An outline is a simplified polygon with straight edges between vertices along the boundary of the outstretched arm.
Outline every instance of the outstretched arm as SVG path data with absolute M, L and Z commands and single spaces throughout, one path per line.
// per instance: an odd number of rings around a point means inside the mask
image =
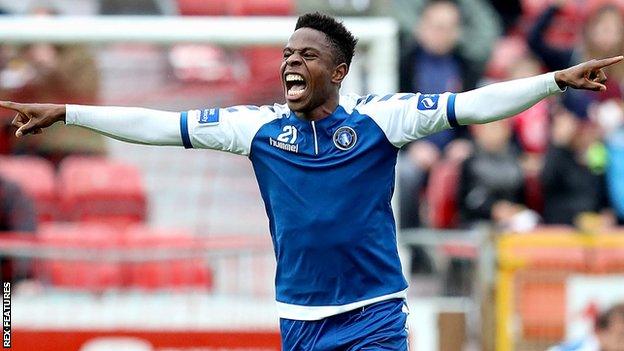
M 568 87 L 596 91 L 606 91 L 605 84 L 607 78 L 603 68 L 615 64 L 623 60 L 624 56 L 620 56 L 600 60 L 592 60 L 560 71 L 544 74 L 539 76 L 493 84 L 474 90 L 458 94 L 455 98 L 454 111 L 449 112 L 450 115 L 454 112 L 457 123 L 461 125 L 486 123 L 512 116 L 527 109 L 548 96 L 564 90 Z
M 45 104 L 24 104 L 0 101 L 0 107 L 7 108 L 15 111 L 16 115 L 12 123 L 17 129 L 16 136 L 21 137 L 28 134 L 40 134 L 43 129 L 57 122 L 61 122 L 86 128 L 119 140 L 138 144 L 180 146 L 187 148 L 203 148 L 219 150 L 244 155 L 249 155 L 253 138 L 261 126 L 285 112 L 280 105 L 268 106 L 234 106 L 226 108 L 214 108 L 185 111 L 179 113 L 142 108 Z
M 561 92 L 568 87 L 597 91 L 606 91 L 604 68 L 622 61 L 624 56 L 589 61 L 567 69 L 538 76 L 493 84 L 459 94 L 448 93 L 440 94 L 390 94 L 383 97 L 371 95 L 357 99 L 356 108 L 360 113 L 371 116 L 384 132 L 391 143 L 399 148 L 407 143 L 451 127 L 457 128 L 461 125 L 481 124 L 498 120 L 516 115 L 550 95 Z
M 28 134 L 39 134 L 43 129 L 57 122 L 64 122 L 71 125 L 78 125 L 120 140 L 134 143 L 156 145 L 183 145 L 180 136 L 179 113 L 131 107 L 105 107 L 47 104 L 22 104 L 11 102 L 0 102 L 0 107 L 11 109 L 15 111 L 16 115 L 12 123 L 17 129 L 16 134 L 17 138 Z

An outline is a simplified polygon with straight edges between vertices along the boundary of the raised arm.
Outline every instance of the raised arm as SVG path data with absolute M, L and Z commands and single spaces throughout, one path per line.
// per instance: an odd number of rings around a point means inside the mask
M 600 60 L 593 60 L 559 71 L 533 77 L 488 85 L 484 87 L 455 95 L 455 100 L 449 113 L 449 120 L 459 125 L 480 124 L 489 122 L 513 116 L 525 110 L 541 100 L 555 93 L 563 91 L 568 87 L 596 91 L 605 91 L 606 74 L 603 69 L 608 66 L 615 64 L 623 60 L 624 56 L 619 56 Z

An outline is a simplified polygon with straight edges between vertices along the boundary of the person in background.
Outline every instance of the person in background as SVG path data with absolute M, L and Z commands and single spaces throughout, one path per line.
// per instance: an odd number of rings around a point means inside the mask
M 406 54 L 401 58 L 400 71 L 400 90 L 404 92 L 412 92 L 441 93 L 448 91 L 464 90 L 469 87 L 464 83 L 469 64 L 456 50 L 461 34 L 461 15 L 459 7 L 451 1 L 436 1 L 427 4 L 424 8 L 420 20 L 414 27 L 414 40 Z M 442 153 L 447 146 L 460 135 L 465 128 L 458 128 L 441 132 L 413 143 L 407 147 L 400 160 L 401 204 L 401 226 L 406 228 L 421 226 L 418 203 L 418 197 L 425 186 L 430 167 L 442 157 Z
M 572 225 L 581 213 L 602 213 L 606 223 L 612 221 L 612 216 L 607 209 L 609 204 L 605 183 L 606 151 L 599 141 L 599 135 L 596 128 L 590 123 L 583 123 L 567 109 L 560 107 L 554 110 L 551 137 L 551 144 L 545 157 L 544 166 L 541 176 L 545 204 L 543 219 L 546 224 L 563 224 Z
M 599 314 L 594 324 L 594 333 L 583 339 L 568 342 L 552 347 L 547 351 L 624 351 L 624 304 L 620 303 Z
M 534 106 L 519 114 L 512 119 L 515 138 L 520 148 L 525 152 L 533 155 L 545 153 L 549 142 L 549 113 L 551 100 L 543 100 Z M 504 80 L 525 78 L 542 73 L 540 64 L 532 55 L 528 54 L 519 58 L 508 66 Z
M 606 184 L 610 202 L 620 225 L 624 223 L 624 102 L 620 99 L 611 99 L 598 104 L 591 109 L 590 117 L 600 128 L 607 152 Z
M 602 5 L 591 9 L 584 23 L 581 37 L 576 46 L 563 48 L 549 44 L 546 39 L 546 33 L 555 17 L 570 0 L 555 0 L 541 15 L 536 21 L 527 38 L 529 46 L 534 53 L 541 59 L 548 70 L 558 70 L 578 63 L 590 58 L 608 57 L 614 53 L 624 53 L 624 16 L 621 9 L 613 2 L 607 1 Z M 563 100 L 567 107 L 576 115 L 581 118 L 587 117 L 589 107 L 593 102 L 610 98 L 621 94 L 619 86 L 624 80 L 624 69 L 620 67 L 614 67 L 606 71 L 612 79 L 609 84 L 607 92 L 598 93 L 592 92 L 581 92 L 570 90 L 564 93 Z
M 33 236 L 37 226 L 37 219 L 33 201 L 22 191 L 18 185 L 10 181 L 0 177 L 0 236 L 4 233 L 13 232 L 23 234 L 32 232 Z M 0 274 L 3 281 L 17 282 L 29 277 L 31 271 L 29 262 L 25 260 L 11 260 L 0 258 L 1 267 Z
M 525 203 L 527 207 L 539 213 L 543 213 L 543 197 L 539 179 L 543 164 L 543 159 L 549 144 L 550 108 L 553 102 L 550 98 L 541 101 L 529 109 L 515 116 L 512 120 L 514 135 L 514 142 L 521 152 L 520 158 L 525 180 Z M 541 65 L 530 53 L 525 53 L 507 67 L 505 79 L 519 79 L 541 73 Z
M 524 206 L 525 194 L 524 173 L 518 158 L 518 151 L 512 143 L 512 126 L 513 120 L 502 120 L 494 123 L 470 126 L 474 141 L 474 154 L 468 158 L 461 164 L 458 182 L 457 201 L 459 212 L 460 221 L 463 226 L 469 226 L 486 221 L 492 223 L 499 229 L 505 231 L 527 231 L 533 229 L 539 220 L 538 215 Z M 449 263 L 444 284 L 445 294 L 451 296 L 469 296 L 473 291 L 474 261 L 463 258 L 452 258 Z
M 472 85 L 465 88 L 474 87 L 481 76 L 482 71 L 489 58 L 495 42 L 498 38 L 502 31 L 498 14 L 487 0 L 391 0 L 391 6 L 387 6 L 391 16 L 396 19 L 400 27 L 400 33 L 404 43 L 402 46 L 409 49 L 409 43 L 412 39 L 415 25 L 414 17 L 420 18 L 427 7 L 438 2 L 449 2 L 455 5 L 459 9 L 462 18 L 461 25 L 461 35 L 458 41 L 456 51 L 470 63 L 470 68 L 476 72 L 471 81 Z
M 526 230 L 531 228 L 507 228 L 515 222 L 518 215 L 522 215 L 524 222 L 519 225 L 534 225 L 537 221 L 536 215 L 526 210 L 523 204 L 525 199 L 524 178 L 524 173 L 518 158 L 518 152 L 511 142 L 512 132 L 512 126 L 509 120 L 484 125 L 475 125 L 471 127 L 475 145 L 475 151 L 473 155 L 464 161 L 461 167 L 457 200 L 462 224 L 468 225 L 481 221 L 491 221 L 504 229 Z

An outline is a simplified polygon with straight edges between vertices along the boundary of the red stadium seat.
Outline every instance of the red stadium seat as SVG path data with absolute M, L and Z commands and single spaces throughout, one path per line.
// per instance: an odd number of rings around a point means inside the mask
M 12 157 L 6 156 L 0 156 L 0 175 L 18 184 L 23 188 L 25 192 L 33 198 L 37 212 L 39 221 L 44 222 L 52 221 L 58 219 L 58 205 L 55 184 L 55 175 L 53 165 L 43 158 L 27 156 Z
M 105 256 L 94 256 L 93 260 L 77 259 L 46 259 L 39 265 L 40 269 L 39 273 L 44 280 L 48 280 L 53 286 L 71 289 L 94 291 L 100 291 L 112 288 L 120 288 L 124 282 L 119 262 L 105 260 Z M 50 223 L 41 227 L 38 234 L 43 244 L 64 249 L 76 249 L 77 253 L 85 254 L 85 250 L 92 250 L 99 253 L 106 249 L 113 249 L 119 247 L 120 232 L 115 227 L 92 223 Z
M 230 6 L 228 1 L 216 0 L 178 0 L 178 10 L 181 15 L 190 16 L 212 16 L 227 15 L 229 12 L 229 8 Z
M 173 289 L 182 289 L 207 290 L 211 288 L 213 283 L 212 272 L 207 266 L 205 259 L 194 256 L 187 258 L 166 258 L 144 262 L 132 262 L 126 263 L 124 269 L 127 273 L 130 286 L 136 288 L 144 290 Z M 148 249 L 156 254 L 161 250 L 174 250 L 173 254 L 196 253 L 201 249 L 198 240 L 187 232 L 178 230 L 169 231 L 163 230 L 156 230 L 141 226 L 132 226 L 126 232 L 124 240 L 128 249 Z
M 66 159 L 61 163 L 59 176 L 61 201 L 68 220 L 81 221 L 105 222 L 116 224 L 126 224 L 144 221 L 146 216 L 146 198 L 141 178 L 138 170 L 133 166 L 102 158 L 72 157 Z
M 231 15 L 238 16 L 249 16 L 253 15 L 260 16 L 284 16 L 294 14 L 294 5 L 293 0 L 274 0 L 270 1 L 262 0 L 239 0 L 237 1 L 231 1 L 232 9 Z
M 449 161 L 443 161 L 434 165 L 431 170 L 429 178 L 429 184 L 426 193 L 429 209 L 428 217 L 429 223 L 432 228 L 452 228 L 456 226 L 457 222 L 457 207 L 456 202 L 458 178 L 459 178 L 460 166 L 457 162 Z
M 279 73 L 279 68 L 283 59 L 282 48 L 271 46 L 251 46 L 240 50 L 241 54 L 247 65 L 249 78 L 239 84 L 237 93 L 239 101 L 249 101 L 249 91 L 254 91 L 254 97 L 258 100 L 272 100 L 281 96 L 281 81 Z
M 181 15 L 190 16 L 221 16 L 225 15 L 236 16 L 243 16 L 258 15 L 267 16 L 290 15 L 294 13 L 294 2 L 291 0 L 274 0 L 270 1 L 262 0 L 232 0 L 228 1 L 216 0 L 178 0 L 178 10 Z

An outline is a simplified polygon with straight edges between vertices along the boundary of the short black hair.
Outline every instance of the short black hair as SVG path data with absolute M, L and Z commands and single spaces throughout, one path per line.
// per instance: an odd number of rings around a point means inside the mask
M 358 41 L 349 30 L 345 27 L 343 23 L 328 15 L 317 12 L 305 14 L 299 17 L 296 25 L 295 30 L 302 28 L 309 28 L 317 30 L 324 33 L 328 39 L 335 52 L 335 61 L 339 64 L 345 62 L 349 67 L 355 52 L 355 47 Z

